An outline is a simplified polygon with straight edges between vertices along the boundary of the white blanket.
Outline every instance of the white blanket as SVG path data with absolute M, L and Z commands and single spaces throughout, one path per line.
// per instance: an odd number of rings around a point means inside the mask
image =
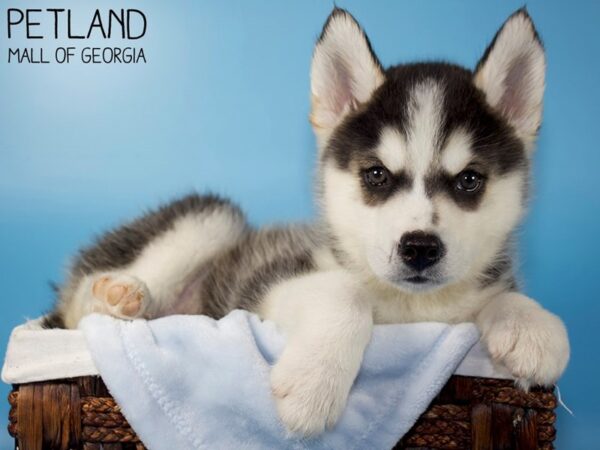
M 128 322 L 97 315 L 84 319 L 80 326 L 82 331 L 40 330 L 37 321 L 16 328 L 11 337 L 2 376 L 4 382 L 17 383 L 95 374 L 100 373 L 112 394 L 121 405 L 126 417 L 149 449 L 270 449 L 295 448 L 326 449 L 349 448 L 390 449 L 411 426 L 452 374 L 506 378 L 506 372 L 493 366 L 478 340 L 477 330 L 473 324 L 450 325 L 435 323 L 376 326 L 359 375 L 340 423 L 332 430 L 317 438 L 306 440 L 289 438 L 278 421 L 269 386 L 269 371 L 284 345 L 284 339 L 270 322 L 261 322 L 258 318 L 243 311 L 235 311 L 219 321 L 200 316 L 174 316 L 152 321 L 139 320 Z

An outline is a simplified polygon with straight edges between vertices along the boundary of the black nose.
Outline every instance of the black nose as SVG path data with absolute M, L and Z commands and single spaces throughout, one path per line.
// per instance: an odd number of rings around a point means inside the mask
M 444 252 L 444 248 L 440 239 L 435 235 L 419 231 L 404 234 L 401 239 L 399 247 L 400 255 L 405 264 L 417 271 L 422 271 L 438 262 L 443 256 Z

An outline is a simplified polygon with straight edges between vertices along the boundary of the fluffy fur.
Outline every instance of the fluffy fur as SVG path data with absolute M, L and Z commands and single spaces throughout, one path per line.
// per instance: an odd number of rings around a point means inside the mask
M 152 318 L 174 313 L 205 314 L 218 318 L 235 308 L 245 308 L 277 323 L 290 340 L 272 373 L 272 386 L 281 418 L 290 431 L 310 435 L 336 423 L 359 368 L 374 323 L 423 321 L 476 322 L 494 360 L 507 366 L 521 385 L 552 384 L 563 372 L 569 357 L 568 339 L 562 321 L 517 291 L 512 269 L 511 236 L 525 209 L 532 147 L 541 119 L 545 64 L 543 47 L 526 10 L 517 11 L 502 27 L 474 71 L 446 63 L 421 63 L 382 68 L 362 28 L 347 11 L 334 9 L 316 45 L 311 69 L 312 121 L 319 142 L 318 199 L 323 216 L 315 224 L 255 230 L 248 225 L 237 207 L 217 197 L 192 195 L 165 206 L 105 235 L 77 256 L 66 283 L 60 289 L 56 310 L 47 318 L 48 326 L 75 327 L 83 315 L 96 311 L 124 318 Z

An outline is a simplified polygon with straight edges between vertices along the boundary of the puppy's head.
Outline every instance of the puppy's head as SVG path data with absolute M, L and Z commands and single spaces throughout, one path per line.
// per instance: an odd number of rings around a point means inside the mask
M 500 29 L 474 71 L 444 63 L 420 63 L 383 68 L 371 47 L 365 33 L 349 13 L 336 8 L 328 20 L 314 52 L 311 74 L 312 106 L 311 120 L 319 143 L 319 171 L 322 209 L 339 247 L 350 263 L 405 291 L 424 291 L 482 276 L 502 257 L 509 237 L 522 214 L 527 187 L 529 160 L 541 119 L 545 66 L 544 52 L 532 22 L 525 9 L 514 13 Z

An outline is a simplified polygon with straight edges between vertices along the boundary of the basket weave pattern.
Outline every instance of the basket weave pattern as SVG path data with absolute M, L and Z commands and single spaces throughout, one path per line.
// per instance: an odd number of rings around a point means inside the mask
M 553 450 L 556 398 L 551 390 L 536 388 L 528 393 L 516 389 L 511 381 L 480 378 L 453 376 L 414 426 L 394 448 L 417 450 L 437 449 L 458 450 L 468 449 L 485 450 Z M 20 450 L 69 450 L 73 449 L 96 450 L 141 450 L 145 448 L 122 414 L 120 407 L 112 397 L 100 377 L 82 377 L 73 379 L 17 385 L 9 396 L 10 410 L 8 431 L 15 439 L 15 446 Z

